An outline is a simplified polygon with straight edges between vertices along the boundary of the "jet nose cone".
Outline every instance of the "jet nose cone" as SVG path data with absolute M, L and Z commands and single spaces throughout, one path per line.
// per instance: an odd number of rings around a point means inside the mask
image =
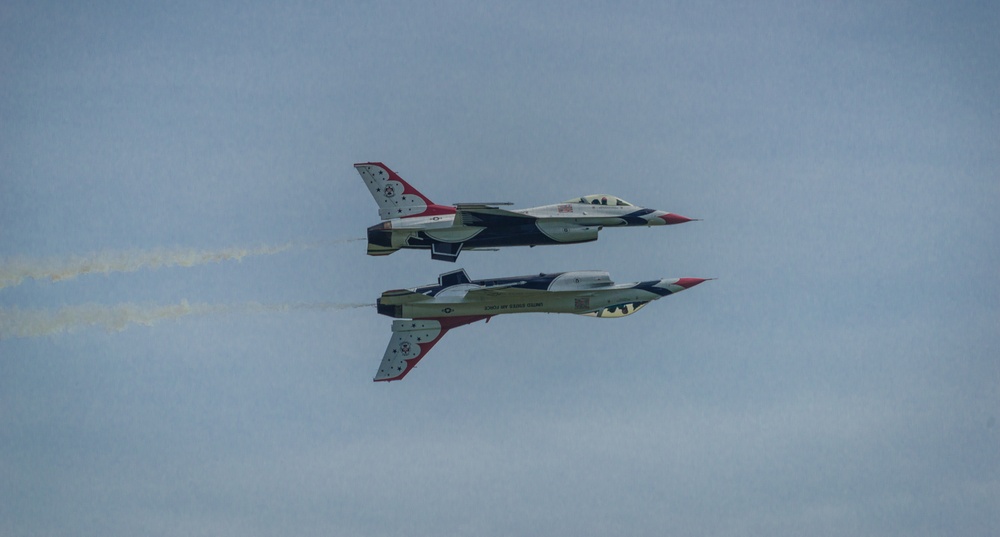
M 662 220 L 664 225 L 671 225 L 680 224 L 694 220 L 690 218 L 677 214 L 664 212 L 665 213 L 659 213 L 656 215 L 656 219 Z M 655 218 L 653 221 L 655 222 Z
M 689 289 L 703 282 L 713 279 L 714 278 L 681 278 L 674 284 L 684 288 L 685 289 Z

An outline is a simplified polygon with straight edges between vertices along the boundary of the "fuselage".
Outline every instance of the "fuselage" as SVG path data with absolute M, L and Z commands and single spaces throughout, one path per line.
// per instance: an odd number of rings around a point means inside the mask
M 378 312 L 391 317 L 418 319 L 453 317 L 490 316 L 513 313 L 543 312 L 548 313 L 571 313 L 604 317 L 630 314 L 649 302 L 696 284 L 692 278 L 668 279 L 622 284 L 612 283 L 607 273 L 602 271 L 583 271 L 471 281 L 461 276 L 448 282 L 447 276 L 465 272 L 458 271 L 443 276 L 438 285 L 387 291 L 377 300 Z
M 624 306 L 635 304 L 632 309 L 638 309 L 639 305 L 661 297 L 658 295 L 633 289 L 607 290 L 594 293 L 576 292 L 543 292 L 503 295 L 488 299 L 468 299 L 435 298 L 424 301 L 404 303 L 391 310 L 392 317 L 417 319 L 428 318 L 478 316 L 489 316 L 513 313 L 529 313 L 534 312 L 587 314 L 597 309 L 602 310 L 611 306 Z M 384 297 L 379 300 L 379 313 L 386 313 L 390 311 L 384 308 L 393 302 L 390 298 Z
M 389 219 L 368 229 L 369 255 L 386 255 L 402 248 L 429 249 L 436 243 L 462 243 L 464 249 L 487 249 L 510 246 L 530 246 L 590 242 L 598 239 L 598 232 L 605 227 L 650 226 L 672 223 L 685 217 L 629 205 L 601 205 L 576 202 L 569 202 L 524 209 L 507 211 L 501 215 L 474 211 Z

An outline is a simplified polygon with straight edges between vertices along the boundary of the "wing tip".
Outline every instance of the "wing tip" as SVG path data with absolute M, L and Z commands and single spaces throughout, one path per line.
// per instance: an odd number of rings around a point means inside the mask
M 407 367 L 401 374 L 393 376 L 378 376 L 378 375 L 373 378 L 373 382 L 388 382 L 397 381 L 403 379 L 412 367 Z

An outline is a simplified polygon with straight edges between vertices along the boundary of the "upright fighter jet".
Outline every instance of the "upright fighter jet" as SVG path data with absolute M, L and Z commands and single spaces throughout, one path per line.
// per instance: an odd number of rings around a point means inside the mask
M 502 314 L 535 312 L 579 314 L 602 318 L 622 317 L 633 313 L 652 301 L 690 288 L 707 280 L 700 278 L 674 278 L 623 284 L 613 284 L 608 273 L 603 271 L 583 271 L 511 277 L 472 281 L 463 269 L 439 275 L 438 284 L 406 289 L 385 291 L 377 301 L 377 312 L 400 320 L 393 320 L 392 334 L 374 381 L 389 381 L 402 379 L 450 329 Z
M 499 208 L 512 203 L 461 203 L 450 206 L 436 204 L 380 162 L 354 164 L 378 205 L 382 222 L 368 228 L 368 255 L 388 255 L 402 248 L 431 250 L 432 259 L 455 262 L 463 249 L 492 249 L 509 246 L 530 246 L 587 242 L 597 240 L 599 231 L 605 227 L 650 226 L 679 224 L 693 220 L 680 215 L 636 206 L 611 195 L 590 195 L 572 199 L 562 203 L 525 209 L 511 210 Z

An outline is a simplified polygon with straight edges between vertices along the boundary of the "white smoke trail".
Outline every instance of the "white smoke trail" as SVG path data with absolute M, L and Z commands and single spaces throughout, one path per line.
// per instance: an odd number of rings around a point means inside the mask
M 33 338 L 73 332 L 81 328 L 100 327 L 110 332 L 119 332 L 134 324 L 151 326 L 160 321 L 195 315 L 246 313 L 280 313 L 294 311 L 327 311 L 371 307 L 375 304 L 318 302 L 312 303 L 269 304 L 254 303 L 232 304 L 190 304 L 185 300 L 177 304 L 169 305 L 144 305 L 128 303 L 112 305 L 89 304 L 63 307 L 57 310 L 22 310 L 18 308 L 0 308 L 0 340 L 18 338 Z
M 0 289 L 19 285 L 27 279 L 61 281 L 92 273 L 133 272 L 144 268 L 155 269 L 165 267 L 189 267 L 232 260 L 239 261 L 246 257 L 271 255 L 294 249 L 316 248 L 320 246 L 358 241 L 365 238 L 356 238 L 305 244 L 290 243 L 277 246 L 262 246 L 255 248 L 227 248 L 219 250 L 161 249 L 146 251 L 99 252 L 81 256 L 74 256 L 64 259 L 34 259 L 19 257 L 0 263 Z

